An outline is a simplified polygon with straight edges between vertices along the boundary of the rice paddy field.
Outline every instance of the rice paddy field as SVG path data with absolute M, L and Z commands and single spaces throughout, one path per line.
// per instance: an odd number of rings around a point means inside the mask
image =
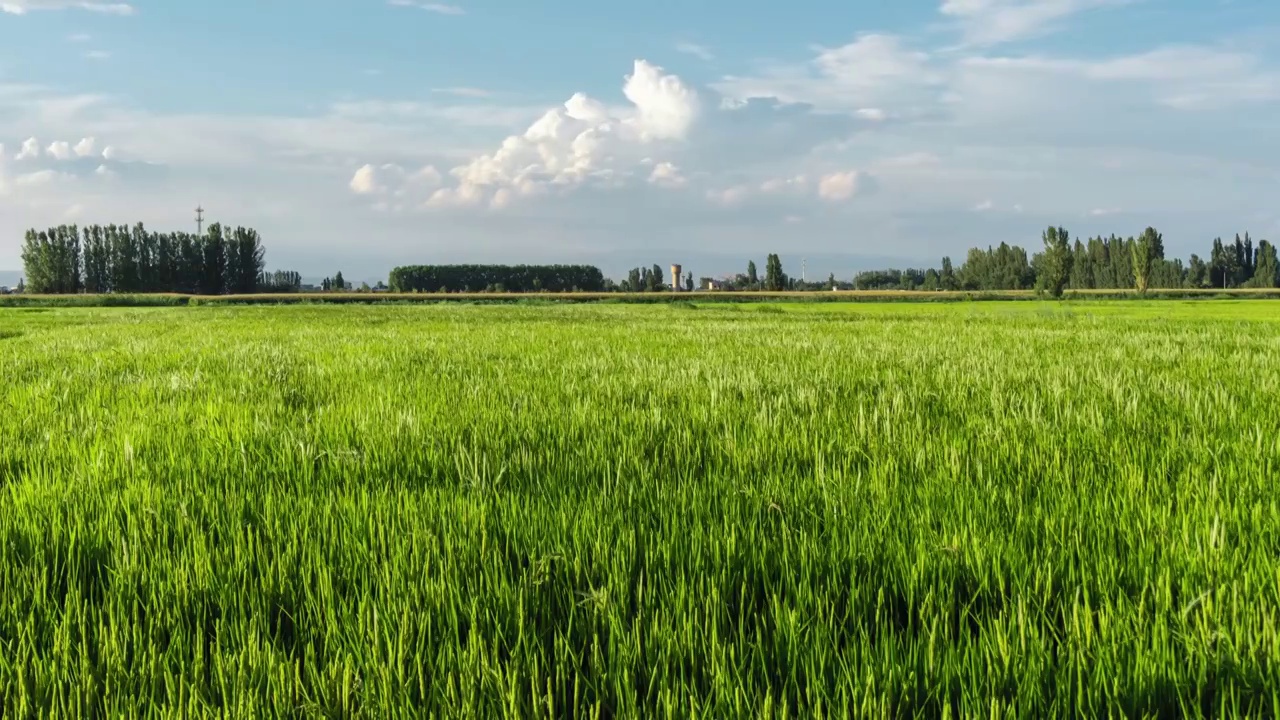
M 1271 301 L 804 305 L 350 306 L 0 309 L 0 717 L 817 718 L 1275 717 L 1280 711 L 1280 304 Z

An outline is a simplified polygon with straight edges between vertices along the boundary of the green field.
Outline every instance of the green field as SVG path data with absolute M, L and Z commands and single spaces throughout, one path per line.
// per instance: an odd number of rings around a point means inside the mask
M 1096 302 L 1059 303 L 501 306 L 352 306 L 0 309 L 0 717 L 30 717 L 1018 717 L 1275 717 L 1280 710 L 1280 311 L 1275 301 Z

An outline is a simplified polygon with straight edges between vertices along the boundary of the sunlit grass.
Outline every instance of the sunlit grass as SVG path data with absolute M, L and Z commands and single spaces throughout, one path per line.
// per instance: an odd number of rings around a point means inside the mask
M 912 305 L 421 307 L 0 309 L 0 706 L 3 717 L 65 716 L 658 717 L 1098 717 L 1274 717 L 1280 700 L 1280 330 L 1272 301 L 1116 303 L 1069 302 Z

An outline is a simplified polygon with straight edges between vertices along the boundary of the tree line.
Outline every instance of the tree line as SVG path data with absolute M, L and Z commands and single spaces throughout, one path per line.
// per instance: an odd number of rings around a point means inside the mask
M 300 276 L 285 270 L 268 276 L 264 271 L 265 250 L 257 231 L 242 227 L 230 228 L 214 222 L 203 234 L 149 232 L 141 222 L 134 225 L 96 225 L 80 228 L 75 225 L 63 225 L 45 230 L 27 230 L 21 255 L 25 273 L 25 291 L 41 294 L 88 293 L 174 293 L 216 295 L 300 286 Z
M 631 269 L 625 279 L 617 284 L 606 278 L 604 291 L 630 292 L 665 292 L 673 290 L 669 283 L 664 282 L 665 277 L 660 266 L 654 263 L 652 269 L 639 267 Z M 692 291 L 693 287 L 692 273 L 688 272 L 681 279 L 681 286 L 674 289 L 679 290 Z
M 604 275 L 598 267 L 586 265 L 492 265 L 462 264 L 458 265 L 424 265 L 395 267 L 390 274 L 389 283 L 393 292 L 447 292 L 451 291 L 472 292 L 601 292 L 606 286 Z
M 942 259 L 940 269 L 892 269 L 861 272 L 855 276 L 854 287 L 865 290 L 1039 290 L 1057 296 L 1067 289 L 1135 289 L 1142 292 L 1152 288 L 1169 289 L 1194 288 L 1272 288 L 1280 286 L 1280 267 L 1275 246 L 1263 239 L 1255 246 L 1248 233 L 1229 242 L 1214 239 L 1207 261 L 1193 253 L 1185 265 L 1181 259 L 1166 257 L 1163 236 L 1150 226 L 1138 237 L 1121 238 L 1114 236 L 1072 240 L 1066 228 L 1050 227 L 1042 235 L 1043 250 L 1030 255 L 1024 247 L 1002 243 L 998 247 L 970 248 L 963 264 L 957 270 L 948 256 Z

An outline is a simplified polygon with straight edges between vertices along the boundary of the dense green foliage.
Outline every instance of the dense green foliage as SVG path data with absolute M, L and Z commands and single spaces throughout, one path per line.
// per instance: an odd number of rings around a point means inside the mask
M 398 292 L 433 292 L 451 291 L 474 292 L 486 290 L 504 292 L 565 292 L 574 291 L 597 292 L 604 289 L 604 276 L 598 267 L 582 265 L 422 265 L 397 267 L 390 272 L 389 284 L 392 290 Z
M 43 231 L 27 230 L 22 251 L 27 291 L 38 294 L 95 293 L 197 293 L 209 295 L 228 293 L 251 293 L 274 287 L 270 279 L 264 275 L 264 249 L 257 231 L 241 227 L 231 229 L 214 222 L 203 235 L 149 232 L 141 222 L 131 228 L 123 225 L 89 226 L 63 225 Z
M 984 249 L 972 247 L 959 269 L 953 272 L 950 257 L 942 258 L 942 269 L 889 269 L 858 272 L 853 285 L 860 290 L 956 290 L 981 291 L 1042 289 L 1052 295 L 1057 287 L 1061 267 L 1069 268 L 1063 290 L 1157 289 L 1244 288 L 1272 288 L 1280 286 L 1280 266 L 1275 245 L 1264 240 L 1255 247 L 1249 235 L 1237 236 L 1233 244 L 1224 244 L 1221 239 L 1214 240 L 1208 264 L 1194 253 L 1188 263 L 1166 257 L 1162 236 L 1153 228 L 1147 228 L 1138 238 L 1098 237 L 1071 242 L 1067 229 L 1050 227 L 1044 235 L 1045 251 L 1030 256 L 1021 246 L 1005 243 Z M 1070 258 L 1062 256 L 1064 243 Z
M 663 281 L 664 276 L 659 265 L 655 264 L 650 268 L 643 268 L 637 267 L 630 270 L 627 276 L 621 283 L 613 284 L 607 279 L 603 280 L 602 290 L 628 292 L 671 292 L 670 286 Z
M 1068 232 L 1064 229 L 1051 227 L 1043 235 L 1044 250 L 1039 277 L 1039 287 L 1054 297 L 1060 297 L 1069 281 L 1073 259 L 1070 249 Z
M 1267 302 L 731 306 L 351 307 L 0 310 L 0 632 L 0 703 L 6 717 L 420 717 L 850 717 L 1275 717 L 1280 689 L 1280 437 L 1280 322 Z

